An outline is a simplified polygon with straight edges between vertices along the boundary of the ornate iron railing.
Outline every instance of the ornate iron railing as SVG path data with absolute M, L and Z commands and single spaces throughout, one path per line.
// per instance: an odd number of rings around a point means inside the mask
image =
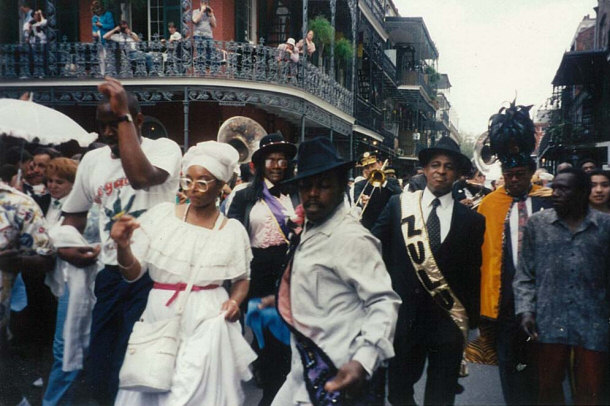
M 426 74 L 416 71 L 403 71 L 400 83 L 402 85 L 421 86 L 425 91 L 430 98 L 435 97 L 436 92 L 433 87 L 429 85 Z
M 276 48 L 246 43 L 189 39 L 172 43 L 159 41 L 119 43 L 108 41 L 104 46 L 100 43 L 80 43 L 62 42 L 50 44 L 0 44 L 0 81 L 37 78 L 70 79 L 102 78 L 106 74 L 118 78 L 148 78 L 173 77 L 211 78 L 268 83 L 297 88 L 312 94 L 351 115 L 353 111 L 353 94 L 310 62 L 292 62 L 284 52 Z
M 396 82 L 397 78 L 397 72 L 396 67 L 390 58 L 384 53 L 382 53 L 382 66 L 385 73 L 390 77 L 393 82 Z
M 385 13 L 384 8 L 381 1 L 379 0 L 363 0 L 363 3 L 366 4 L 380 24 L 384 25 L 383 24 L 385 19 Z

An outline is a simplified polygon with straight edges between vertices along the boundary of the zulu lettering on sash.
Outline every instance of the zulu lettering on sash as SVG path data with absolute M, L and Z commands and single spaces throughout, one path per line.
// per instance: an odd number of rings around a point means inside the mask
M 417 277 L 424 288 L 431 296 L 436 303 L 447 312 L 464 336 L 464 345 L 466 344 L 468 332 L 468 318 L 465 308 L 451 289 L 436 262 L 431 249 L 421 207 L 421 201 L 422 191 L 417 191 L 413 193 L 403 192 L 400 197 L 401 201 L 401 227 L 407 251 Z

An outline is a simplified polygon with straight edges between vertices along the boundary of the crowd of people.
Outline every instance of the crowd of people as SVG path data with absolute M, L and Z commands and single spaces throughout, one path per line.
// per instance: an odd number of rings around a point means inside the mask
M 132 30 L 128 21 L 116 19 L 112 12 L 104 7 L 105 2 L 94 0 L 90 3 L 91 19 L 91 37 L 94 44 L 102 44 L 86 55 L 88 70 L 96 54 L 100 72 L 103 76 L 109 72 L 123 72 L 131 70 L 133 74 L 142 75 L 152 72 L 159 74 L 182 72 L 185 68 L 181 60 L 183 54 L 192 52 L 192 60 L 198 69 L 217 69 L 227 62 L 228 51 L 214 41 L 214 32 L 219 25 L 209 0 L 203 0 L 197 8 L 193 10 L 191 20 L 193 33 L 184 38 L 173 20 L 167 22 L 167 40 L 160 34 L 161 47 L 150 47 L 145 44 L 138 44 L 146 39 Z M 22 42 L 26 47 L 29 60 L 28 66 L 23 68 L 22 77 L 35 76 L 43 77 L 49 70 L 47 65 L 48 57 L 47 38 L 49 34 L 47 20 L 40 9 L 34 10 L 30 1 L 25 0 L 20 7 L 20 15 L 23 19 L 22 34 Z M 293 38 L 287 38 L 286 42 L 279 44 L 276 51 L 269 58 L 279 63 L 288 62 L 285 66 L 292 76 L 296 76 L 298 62 L 305 54 L 310 60 L 316 49 L 313 30 L 309 30 L 303 39 L 297 41 Z M 69 70 L 74 68 L 69 64 L 64 67 Z M 188 40 L 190 44 L 180 45 Z M 188 67 L 190 74 L 194 67 Z
M 52 353 L 52 365 L 37 364 L 31 381 L 43 387 L 42 405 L 71 404 L 78 389 L 100 405 L 240 405 L 245 401 L 241 382 L 252 379 L 263 390 L 259 405 L 385 405 L 415 405 L 415 387 L 427 366 L 424 405 L 451 405 L 463 388 L 457 379 L 468 374 L 466 361 L 498 365 L 502 393 L 507 405 L 564 404 L 563 382 L 568 370 L 575 404 L 600 404 L 608 400 L 605 391 L 609 329 L 610 174 L 588 158 L 577 168 L 563 162 L 555 175 L 537 169 L 530 153 L 534 131 L 528 108 L 513 104 L 490 118 L 491 148 L 501 163 L 503 179 L 488 185 L 482 168 L 476 168 L 448 136 L 418 153 L 422 171 L 401 185 L 393 170 L 368 151 L 355 163 L 341 158 L 327 137 L 320 136 L 295 145 L 276 132 L 262 137 L 249 165 L 239 166 L 239 154 L 231 145 L 212 141 L 200 142 L 182 155 L 178 144 L 166 138 L 151 140 L 140 135 L 143 118 L 136 98 L 109 77 L 98 87 L 103 97 L 96 111 L 100 138 L 83 155 L 67 158 L 51 147 L 13 148 L 5 152 L 0 185 L 0 267 L 2 274 L 0 297 L 0 403 L 29 405 L 12 381 L 11 368 L 19 355 L 15 348 L 29 342 L 37 361 Z M 354 164 L 362 170 L 362 176 L 350 182 Z M 476 339 L 469 341 L 473 329 L 480 330 Z

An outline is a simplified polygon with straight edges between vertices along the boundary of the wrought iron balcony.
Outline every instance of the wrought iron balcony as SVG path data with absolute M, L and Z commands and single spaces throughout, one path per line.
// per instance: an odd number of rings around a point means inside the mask
M 397 73 L 396 66 L 395 66 L 393 61 L 384 53 L 382 53 L 382 66 L 384 71 L 393 82 L 396 83 Z
M 427 75 L 421 72 L 412 70 L 406 70 L 402 72 L 400 80 L 400 85 L 415 86 L 419 86 L 423 88 L 426 93 L 430 98 L 434 98 L 436 92 L 433 87 L 428 84 Z
M 353 94 L 317 67 L 307 62 L 292 62 L 283 51 L 270 47 L 245 43 L 188 39 L 173 43 L 159 41 L 119 43 L 108 41 L 104 46 L 100 43 L 77 43 L 63 42 L 47 44 L 0 44 L 0 81 L 15 81 L 21 79 L 76 79 L 99 78 L 108 75 L 118 78 L 148 78 L 152 80 L 159 78 L 207 78 L 257 82 L 291 87 L 305 91 L 351 115 L 353 111 Z
M 384 24 L 385 17 L 385 13 L 382 1 L 378 0 L 361 0 L 371 11 L 380 24 Z

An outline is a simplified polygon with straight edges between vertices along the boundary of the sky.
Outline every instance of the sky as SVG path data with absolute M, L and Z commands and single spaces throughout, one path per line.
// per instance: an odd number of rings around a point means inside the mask
M 448 98 L 457 116 L 457 126 L 462 135 L 479 135 L 487 129 L 487 121 L 504 103 L 512 101 L 517 95 L 517 104 L 541 106 L 552 93 L 551 82 L 560 64 L 564 52 L 568 50 L 579 23 L 587 13 L 594 19 L 597 0 L 393 0 L 402 17 L 422 17 L 439 52 L 438 71 L 447 74 L 452 85 Z

